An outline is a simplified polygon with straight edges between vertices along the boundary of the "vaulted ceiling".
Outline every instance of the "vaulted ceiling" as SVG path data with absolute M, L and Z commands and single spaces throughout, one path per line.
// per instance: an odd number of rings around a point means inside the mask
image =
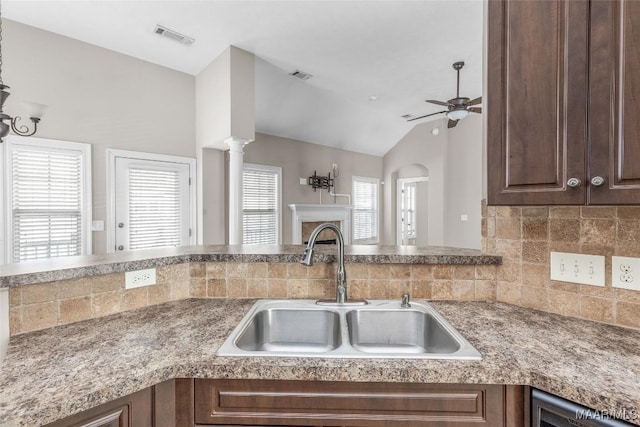
M 2 8 L 4 17 L 191 74 L 196 75 L 231 44 L 256 55 L 256 131 L 382 156 L 419 121 L 408 123 L 400 117 L 404 114 L 422 115 L 442 109 L 424 102 L 426 98 L 445 100 L 455 97 L 455 74 L 451 67 L 453 62 L 463 59 L 466 63 L 461 75 L 461 93 L 473 99 L 482 93 L 483 0 L 377 0 L 369 1 L 349 0 L 247 1 L 95 0 L 58 1 L 4 0 Z M 192 46 L 186 46 L 153 34 L 156 23 L 196 39 Z M 302 82 L 288 74 L 298 69 L 313 75 L 311 79 Z

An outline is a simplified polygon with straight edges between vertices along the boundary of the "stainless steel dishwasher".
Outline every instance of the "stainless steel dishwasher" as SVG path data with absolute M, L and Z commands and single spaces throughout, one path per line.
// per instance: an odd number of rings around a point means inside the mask
M 628 426 L 633 427 L 632 424 L 614 418 L 614 416 L 625 417 L 636 417 L 640 414 L 619 412 L 615 414 L 594 410 L 539 390 L 532 388 L 531 399 L 531 427 L 624 427 Z

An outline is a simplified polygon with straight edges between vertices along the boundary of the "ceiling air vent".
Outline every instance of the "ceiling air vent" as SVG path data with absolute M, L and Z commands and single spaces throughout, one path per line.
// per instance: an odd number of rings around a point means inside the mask
M 314 76 L 311 75 L 311 74 L 306 73 L 299 70 L 297 70 L 289 74 L 292 76 L 302 80 L 307 80 Z
M 413 118 L 413 115 L 411 114 L 405 114 L 401 116 L 402 118 L 406 120 L 407 119 Z
M 160 25 L 156 25 L 154 33 L 178 42 L 185 45 L 189 46 L 194 43 L 195 39 L 184 35 Z

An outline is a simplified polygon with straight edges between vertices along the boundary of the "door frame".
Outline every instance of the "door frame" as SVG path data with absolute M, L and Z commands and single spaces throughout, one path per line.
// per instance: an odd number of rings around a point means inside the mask
M 107 180 L 106 191 L 106 224 L 105 228 L 106 234 L 106 253 L 115 253 L 115 243 L 116 227 L 115 223 L 116 213 L 115 214 L 116 200 L 115 194 L 116 186 L 116 178 L 115 170 L 117 158 L 124 158 L 138 160 L 157 161 L 186 164 L 189 166 L 189 209 L 190 213 L 189 218 L 189 226 L 192 232 L 189 238 L 189 244 L 195 245 L 197 236 L 196 183 L 196 159 L 187 157 L 133 151 L 116 149 L 107 149 L 107 159 L 106 176 Z
M 416 182 L 414 183 L 423 182 L 428 182 L 430 177 L 415 177 L 411 178 L 396 178 L 396 195 L 395 199 L 396 207 L 396 245 L 400 246 L 401 244 L 402 229 L 400 221 L 401 215 L 401 203 L 399 203 L 399 198 L 401 197 L 402 191 L 401 193 L 402 185 L 405 183 Z M 416 202 L 416 212 L 418 207 Z M 417 190 L 416 192 L 416 201 L 417 199 Z M 417 211 L 416 216 L 417 218 Z M 417 234 L 416 239 L 417 241 Z

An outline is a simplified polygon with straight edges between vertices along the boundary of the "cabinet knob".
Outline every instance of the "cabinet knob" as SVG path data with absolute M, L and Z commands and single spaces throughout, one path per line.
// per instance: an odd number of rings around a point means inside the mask
M 605 183 L 605 179 L 603 177 L 599 176 L 596 176 L 592 178 L 590 182 L 592 186 L 596 187 L 600 187 L 601 186 Z
M 567 186 L 571 188 L 576 188 L 580 187 L 582 183 L 580 179 L 574 177 L 567 180 Z

